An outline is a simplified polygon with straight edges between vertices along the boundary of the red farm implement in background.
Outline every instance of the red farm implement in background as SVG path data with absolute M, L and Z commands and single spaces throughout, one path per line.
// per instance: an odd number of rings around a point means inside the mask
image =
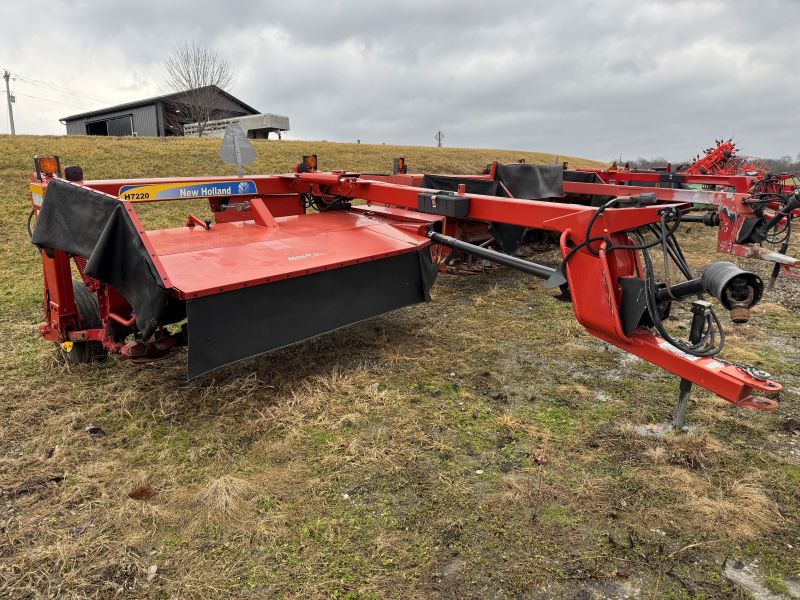
M 734 174 L 694 174 L 688 171 L 672 172 L 669 165 L 661 170 L 636 170 L 612 168 L 607 170 L 582 170 L 596 174 L 606 184 L 643 188 L 674 189 L 676 196 L 689 200 L 689 196 L 677 190 L 683 190 L 696 195 L 694 201 L 697 210 L 709 209 L 704 216 L 688 216 L 683 220 L 699 222 L 718 228 L 717 251 L 742 257 L 759 259 L 774 263 L 772 274 L 773 282 L 780 272 L 789 278 L 800 279 L 800 260 L 785 255 L 790 245 L 793 219 L 800 217 L 800 198 L 794 185 L 794 176 L 787 174 L 774 174 L 757 171 Z M 721 192 L 712 196 L 703 195 L 701 191 Z
M 697 155 L 692 163 L 688 165 L 680 165 L 677 170 L 688 175 L 746 175 L 762 177 L 769 172 L 769 168 L 761 161 L 757 159 L 744 157 L 738 154 L 738 149 L 731 139 L 726 141 L 715 140 L 715 146 L 706 149 L 702 156 Z
M 738 406 L 774 411 L 780 386 L 763 371 L 720 358 L 724 337 L 721 320 L 701 294 L 714 296 L 737 323 L 745 321 L 762 296 L 763 284 L 759 277 L 724 261 L 711 264 L 697 277 L 690 274 L 673 235 L 691 204 L 679 201 L 659 203 L 653 193 L 614 195 L 598 207 L 547 200 L 525 200 L 469 191 L 463 183 L 453 191 L 420 186 L 412 175 L 403 183 L 343 171 L 317 172 L 316 157 L 305 157 L 294 173 L 230 178 L 218 177 L 85 181 L 80 167 L 60 168 L 55 158 L 38 158 L 30 186 L 36 223 L 31 240 L 40 249 L 43 267 L 45 320 L 40 335 L 59 346 L 68 361 L 85 363 L 109 351 L 140 360 L 160 359 L 187 345 L 189 377 L 196 377 L 229 364 L 411 304 L 427 301 L 438 270 L 431 253 L 432 246 L 458 250 L 547 280 L 547 286 L 568 290 L 576 319 L 593 335 L 681 377 L 683 405 L 693 382 Z M 454 219 L 555 233 L 563 259 L 558 269 L 538 264 L 446 235 Z M 146 231 L 137 216 L 137 206 L 151 202 L 175 202 L 201 198 L 209 201 L 214 220 L 202 220 L 190 214 L 180 227 Z M 680 339 L 664 324 L 674 304 L 692 299 L 688 339 Z M 682 275 L 681 281 L 658 280 L 653 260 L 663 254 L 672 258 Z M 563 175 L 561 168 L 540 170 L 539 192 L 556 189 Z M 72 281 L 72 262 L 82 279 Z

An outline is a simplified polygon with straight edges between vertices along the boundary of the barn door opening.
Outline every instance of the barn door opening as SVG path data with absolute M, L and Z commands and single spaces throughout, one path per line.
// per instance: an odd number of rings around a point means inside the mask
M 98 121 L 86 123 L 86 131 L 87 135 L 91 135 L 108 136 L 107 120 L 101 120 L 103 121 Z
M 133 135 L 132 118 L 131 114 L 118 117 L 90 122 L 86 123 L 86 131 L 87 135 L 109 136 L 129 136 Z

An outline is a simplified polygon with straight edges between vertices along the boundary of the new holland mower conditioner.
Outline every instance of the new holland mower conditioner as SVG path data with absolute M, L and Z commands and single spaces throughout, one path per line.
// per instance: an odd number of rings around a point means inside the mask
M 602 198 L 600 206 L 564 201 L 564 171 L 560 166 L 512 165 L 502 194 L 463 181 L 450 189 L 437 189 L 435 179 L 420 180 L 395 168 L 395 175 L 371 176 L 345 171 L 319 172 L 315 156 L 306 156 L 293 172 L 273 175 L 152 179 L 87 180 L 80 167 L 61 167 L 57 157 L 36 157 L 31 183 L 31 241 L 41 250 L 45 318 L 39 332 L 71 362 L 90 362 L 111 352 L 139 361 L 163 359 L 186 346 L 189 378 L 415 303 L 427 302 L 443 257 L 452 252 L 467 253 L 544 280 L 571 300 L 575 317 L 588 333 L 679 376 L 683 400 L 694 383 L 736 405 L 774 411 L 781 386 L 763 371 L 722 358 L 725 327 L 707 298 L 714 297 L 735 322 L 745 321 L 762 296 L 763 280 L 729 262 L 714 262 L 697 275 L 690 273 L 674 234 L 693 203 L 601 183 L 580 183 L 580 192 Z M 559 244 L 563 261 L 554 269 L 458 236 L 457 222 L 490 232 L 507 227 L 548 232 Z M 213 218 L 204 220 L 187 213 L 183 226 L 146 231 L 136 208 L 152 203 L 207 199 Z M 665 325 L 674 304 L 690 302 L 685 340 Z M 654 261 L 672 263 L 673 279 L 658 276 Z M 515 197 L 510 187 L 524 182 L 527 197 Z

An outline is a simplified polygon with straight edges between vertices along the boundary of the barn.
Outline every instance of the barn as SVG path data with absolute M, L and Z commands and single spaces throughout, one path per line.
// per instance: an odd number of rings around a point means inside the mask
M 197 121 L 197 110 L 191 110 L 191 104 L 198 96 L 197 90 L 190 92 L 181 92 L 164 95 L 65 117 L 59 120 L 66 126 L 67 135 L 132 136 L 168 136 L 184 134 L 184 125 Z M 209 120 L 221 120 L 260 114 L 257 110 L 216 86 L 208 86 L 202 95 L 204 105 L 210 107 Z

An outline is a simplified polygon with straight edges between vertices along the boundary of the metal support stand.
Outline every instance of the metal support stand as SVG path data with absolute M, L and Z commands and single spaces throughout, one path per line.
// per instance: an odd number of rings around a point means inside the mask
M 671 425 L 672 429 L 680 430 L 684 430 L 685 426 L 685 416 L 688 404 L 688 401 L 692 387 L 692 382 L 684 378 L 680 379 L 680 391 L 678 401 L 675 408 Z
M 690 332 L 689 340 L 692 344 L 696 344 L 702 340 L 702 334 L 706 321 L 711 312 L 711 303 L 701 300 L 697 300 L 692 303 L 691 308 L 693 315 Z M 692 387 L 692 381 L 682 378 L 680 382 L 680 388 L 679 398 L 673 415 L 672 426 L 672 430 L 686 431 L 685 418 L 689 397 Z
M 647 437 L 662 437 L 671 431 L 684 432 L 689 431 L 690 427 L 685 424 L 685 419 L 688 402 L 693 385 L 689 379 L 681 378 L 679 388 L 680 392 L 671 423 L 665 423 L 657 425 L 650 425 L 640 426 L 635 429 L 638 433 Z M 709 302 L 701 300 L 695 300 L 692 304 L 691 310 L 693 314 L 689 337 L 691 343 L 696 344 L 701 341 L 706 320 L 711 313 L 712 306 Z

